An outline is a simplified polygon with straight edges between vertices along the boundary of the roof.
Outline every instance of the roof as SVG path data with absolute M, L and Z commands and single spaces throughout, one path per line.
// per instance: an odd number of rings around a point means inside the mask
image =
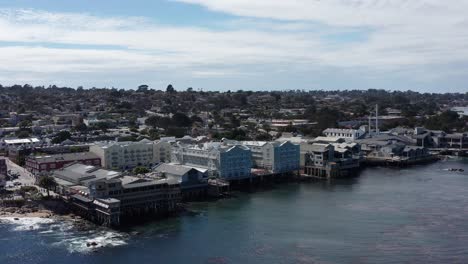
M 311 152 L 326 152 L 327 150 L 331 145 L 330 144 L 326 144 L 314 143 L 309 145 L 308 144 L 307 150 Z
M 320 137 L 317 137 L 312 141 L 316 142 L 320 142 L 318 141 L 324 142 L 328 142 L 333 143 L 340 142 L 338 141 L 345 139 L 342 137 L 330 137 L 318 136 Z
M 182 176 L 189 172 L 191 170 L 196 170 L 205 174 L 207 170 L 183 165 L 175 164 L 162 163 L 162 164 L 155 168 L 155 171 L 162 173 L 165 173 L 176 176 Z
M 76 199 L 85 203 L 91 203 L 92 201 L 92 200 L 78 194 L 77 194 L 70 196 Z
M 89 159 L 95 159 L 99 158 L 96 154 L 89 152 L 78 152 L 76 153 L 68 153 L 51 155 L 37 156 L 29 156 L 28 159 L 30 160 L 34 160 L 39 163 L 46 163 L 62 161 L 77 161 Z
M 131 183 L 123 185 L 122 186 L 123 188 L 128 189 L 142 187 L 155 185 L 166 184 L 169 182 L 166 180 L 154 180 L 148 181 L 150 180 L 146 180 L 142 182 Z
M 323 133 L 354 133 L 358 131 L 360 130 L 352 129 L 348 129 L 332 128 L 328 128 L 324 130 Z
M 89 183 L 89 182 L 101 179 L 112 179 L 120 177 L 121 173 L 114 171 L 106 170 L 98 167 L 81 164 L 77 163 L 74 163 L 61 169 L 55 171 L 53 175 L 54 177 L 78 184 L 79 183 Z
M 40 142 L 40 140 L 36 138 L 25 138 L 23 139 L 4 139 L 4 142 L 7 144 L 24 144 L 35 143 Z
M 121 148 L 128 147 L 134 145 L 153 144 L 154 142 L 147 139 L 143 139 L 143 140 L 137 142 L 129 141 L 125 141 L 119 142 L 115 141 L 105 142 L 98 142 L 97 141 L 96 146 L 103 148 L 108 148 L 116 146 L 117 147 L 123 147 Z

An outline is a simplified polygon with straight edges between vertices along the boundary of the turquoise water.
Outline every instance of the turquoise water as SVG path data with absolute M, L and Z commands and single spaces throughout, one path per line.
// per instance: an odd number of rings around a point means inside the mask
M 468 263 L 468 160 L 450 160 L 427 165 L 403 169 L 372 168 L 364 170 L 358 178 L 329 182 L 295 183 L 249 194 L 239 194 L 237 198 L 213 202 L 196 204 L 191 207 L 197 214 L 157 222 L 133 228 L 141 234 L 133 235 L 101 229 L 90 232 L 76 232 L 66 223 L 40 223 L 37 219 L 25 220 L 30 222 L 20 224 L 4 220 L 0 226 L 0 263 L 213 263 Z M 94 253 L 86 247 L 85 242 L 96 241 L 105 246 Z M 466 172 L 451 172 L 446 169 L 451 167 L 464 168 Z M 32 224 L 35 230 L 28 230 Z

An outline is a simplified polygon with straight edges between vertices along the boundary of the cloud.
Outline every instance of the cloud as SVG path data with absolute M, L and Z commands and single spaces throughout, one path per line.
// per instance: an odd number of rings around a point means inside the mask
M 366 1 L 362 0 L 330 0 L 326 1 L 300 0 L 291 1 L 275 0 L 177 0 L 186 3 L 200 5 L 217 12 L 225 12 L 239 17 L 226 22 L 220 27 L 196 27 L 188 25 L 159 24 L 148 18 L 138 17 L 100 17 L 90 14 L 52 12 L 30 9 L 0 9 L 0 71 L 9 72 L 18 79 L 30 75 L 32 80 L 51 80 L 55 78 L 64 81 L 63 76 L 77 75 L 90 76 L 97 81 L 112 78 L 128 80 L 150 74 L 162 73 L 187 79 L 216 78 L 239 78 L 241 85 L 243 78 L 276 78 L 280 73 L 282 79 L 300 73 L 306 76 L 308 72 L 317 72 L 321 69 L 352 72 L 357 74 L 379 76 L 397 74 L 416 80 L 433 80 L 461 74 L 468 63 L 468 23 L 465 13 L 468 8 L 468 1 L 447 1 L 423 0 Z M 10 81 L 1 77 L 0 82 Z
M 318 21 L 329 25 L 348 26 L 373 26 L 404 25 L 410 23 L 436 24 L 443 20 L 447 22 L 455 22 L 465 19 L 468 6 L 468 0 L 450 0 L 446 1 L 434 0 L 328 0 L 294 0 L 290 1 L 278 0 L 258 0 L 254 1 L 244 0 L 173 0 L 180 2 L 200 5 L 214 11 L 229 13 L 238 16 L 264 18 L 283 20 L 310 21 Z

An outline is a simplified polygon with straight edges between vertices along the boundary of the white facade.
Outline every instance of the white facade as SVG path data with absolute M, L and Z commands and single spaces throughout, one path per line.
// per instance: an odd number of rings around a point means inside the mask
M 103 168 L 112 169 L 119 169 L 124 170 L 133 168 L 139 166 L 151 166 L 157 163 L 154 154 L 154 142 L 145 139 L 138 142 L 102 142 L 90 147 L 90 151 L 101 158 L 101 164 Z
M 322 133 L 328 137 L 332 137 L 343 138 L 348 141 L 353 141 L 360 138 L 366 133 L 365 130 L 361 129 L 343 129 L 333 128 L 329 128 L 327 129 Z
M 454 107 L 450 110 L 456 112 L 457 112 L 460 118 L 466 116 L 468 116 L 468 107 Z
M 31 148 L 40 146 L 43 143 L 37 138 L 24 138 L 22 139 L 2 139 L 0 142 L 0 150 L 3 151 L 8 150 L 13 147 L 15 148 L 20 147 Z
M 172 144 L 175 143 L 175 139 L 169 138 L 161 138 L 161 140 L 157 141 L 154 142 L 153 151 L 154 158 L 157 163 L 167 163 L 171 162 L 171 154 Z
M 179 143 L 174 145 L 172 149 L 172 162 L 200 168 L 208 169 L 209 175 L 223 178 L 229 180 L 241 179 L 250 177 L 251 167 L 252 169 L 251 152 L 247 147 L 237 145 L 235 146 L 227 146 L 220 143 L 206 143 L 202 146 L 190 145 L 184 145 Z

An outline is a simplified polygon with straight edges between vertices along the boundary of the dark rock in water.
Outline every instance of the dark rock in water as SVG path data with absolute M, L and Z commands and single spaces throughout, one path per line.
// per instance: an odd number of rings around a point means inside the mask
M 95 247 L 99 244 L 97 242 L 93 241 L 91 242 L 87 242 L 86 245 L 88 247 Z
M 14 218 L 14 220 L 19 220 L 19 218 Z

